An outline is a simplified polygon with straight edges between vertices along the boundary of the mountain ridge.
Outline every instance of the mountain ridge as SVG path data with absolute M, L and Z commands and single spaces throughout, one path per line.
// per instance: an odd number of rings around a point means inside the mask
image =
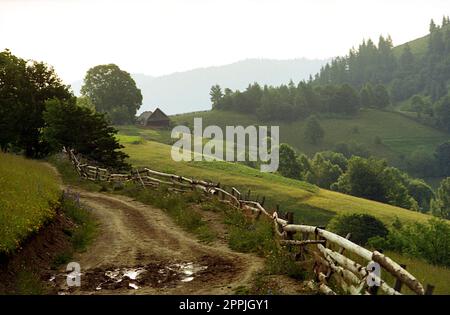
M 148 110 L 153 110 L 158 107 L 168 114 L 174 114 L 211 109 L 209 91 L 212 85 L 216 84 L 234 89 L 245 89 L 250 83 L 257 82 L 262 85 L 275 85 L 286 84 L 291 79 L 296 82 L 306 79 L 311 75 L 315 75 L 319 70 L 330 59 L 313 59 L 301 58 L 280 60 L 276 59 L 253 58 L 238 61 L 230 64 L 192 69 L 160 76 L 152 76 L 139 73 L 131 74 L 142 92 L 144 100 L 138 113 Z M 74 93 L 78 96 L 82 83 L 82 79 L 71 83 Z

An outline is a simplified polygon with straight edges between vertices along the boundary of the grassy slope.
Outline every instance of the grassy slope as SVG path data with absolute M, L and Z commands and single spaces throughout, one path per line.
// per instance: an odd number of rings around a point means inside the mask
M 273 207 L 278 201 L 283 211 L 294 211 L 297 222 L 309 224 L 326 224 L 329 219 L 337 213 L 365 212 L 373 214 L 389 225 L 396 216 L 403 221 L 426 221 L 430 216 L 419 213 L 371 201 L 324 190 L 303 182 L 288 179 L 277 175 L 260 173 L 260 172 L 242 165 L 223 162 L 174 162 L 170 156 L 170 146 L 152 141 L 144 140 L 155 136 L 155 131 L 131 127 L 121 128 L 128 136 L 118 135 L 125 147 L 125 151 L 130 155 L 133 166 L 147 166 L 163 171 L 179 173 L 198 178 L 203 178 L 221 182 L 226 185 L 235 185 L 244 193 L 244 187 L 252 189 L 252 195 L 258 194 L 267 196 L 266 206 Z M 447 280 L 450 275 L 450 269 L 443 267 L 431 265 L 419 259 L 389 252 L 388 256 L 398 262 L 407 264 L 408 269 L 424 283 L 430 283 L 435 285 L 435 294 L 448 294 L 450 290 L 450 284 Z M 393 277 L 385 276 L 390 284 L 394 283 Z M 408 290 L 404 288 L 403 292 L 411 294 Z
M 53 217 L 54 213 L 54 207 L 57 202 L 60 195 L 58 176 L 49 171 L 48 167 L 38 162 L 12 155 L 0 153 L 0 253 L 9 253 L 16 249 L 23 240 L 32 233 L 40 229 L 45 222 Z
M 395 56 L 398 57 L 401 55 L 404 50 L 405 45 L 407 44 L 411 47 L 411 51 L 415 56 L 419 58 L 423 57 L 426 53 L 428 49 L 429 34 L 428 34 L 424 36 L 394 47 L 393 51 Z M 445 29 L 446 28 L 450 29 L 450 24 L 443 28 Z
M 300 151 L 309 154 L 333 148 L 337 143 L 352 141 L 363 144 L 369 149 L 370 153 L 378 157 L 387 159 L 394 165 L 399 165 L 402 157 L 410 154 L 419 148 L 423 148 L 429 151 L 434 151 L 436 145 L 450 139 L 450 135 L 444 133 L 423 125 L 397 113 L 367 109 L 360 112 L 357 116 L 350 118 L 321 118 L 320 122 L 325 132 L 325 137 L 319 145 L 312 145 L 303 140 L 304 121 L 297 121 L 290 123 L 260 123 L 262 125 L 280 125 L 280 141 L 288 143 Z M 223 127 L 227 125 L 241 125 L 245 126 L 259 123 L 256 119 L 249 116 L 237 113 L 220 111 L 207 111 L 173 116 L 172 119 L 175 124 L 185 124 L 192 127 L 193 117 L 203 117 L 203 125 L 217 125 Z M 375 137 L 381 137 L 382 144 L 375 144 Z
M 246 193 L 246 189 L 251 189 L 253 196 L 266 196 L 266 206 L 273 208 L 278 203 L 283 211 L 292 211 L 296 213 L 296 219 L 300 222 L 311 224 L 326 224 L 331 217 L 338 213 L 368 212 L 374 214 L 388 224 L 397 216 L 403 221 L 426 221 L 429 217 L 423 214 L 380 203 L 321 189 L 304 182 L 289 179 L 273 174 L 262 173 L 258 170 L 239 164 L 224 162 L 174 162 L 170 154 L 171 146 L 153 141 L 142 141 L 135 142 L 136 138 L 125 137 L 121 139 L 126 151 L 130 156 L 131 163 L 136 166 L 147 166 L 159 170 L 177 173 L 192 177 L 211 180 L 229 186 L 233 185 L 241 189 L 241 193 Z M 135 137 L 142 131 L 145 139 L 146 130 L 134 128 Z M 130 136 L 132 127 L 127 129 L 128 136 Z M 133 140 L 127 142 L 126 139 Z

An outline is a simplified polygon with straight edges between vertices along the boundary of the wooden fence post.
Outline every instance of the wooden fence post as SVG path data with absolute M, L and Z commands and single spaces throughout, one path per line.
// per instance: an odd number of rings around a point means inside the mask
M 293 224 L 294 222 L 294 213 L 292 212 L 287 212 L 286 215 L 286 219 L 288 224 Z M 293 238 L 294 233 L 290 232 L 288 232 L 286 233 L 287 237 L 288 240 L 292 240 Z
M 395 284 L 394 286 L 394 290 L 399 291 L 397 292 L 401 292 L 401 290 L 403 283 L 400 279 L 396 278 Z M 406 270 L 406 265 L 404 264 L 400 264 L 401 267 Z
M 425 292 L 425 295 L 432 295 L 433 292 L 435 287 L 433 285 L 427 284 Z
M 341 254 L 343 254 L 343 253 L 345 249 L 346 248 L 341 247 L 338 252 Z M 349 240 L 351 237 L 351 233 L 348 233 L 345 238 Z

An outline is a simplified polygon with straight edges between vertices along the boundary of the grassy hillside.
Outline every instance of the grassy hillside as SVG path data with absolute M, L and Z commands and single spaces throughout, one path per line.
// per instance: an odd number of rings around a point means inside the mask
M 243 193 L 247 193 L 247 189 L 251 189 L 253 197 L 260 196 L 266 196 L 266 205 L 270 208 L 274 208 L 278 203 L 283 211 L 292 211 L 296 213 L 296 221 L 311 224 L 325 224 L 337 213 L 347 213 L 364 212 L 373 214 L 389 225 L 397 216 L 404 221 L 426 221 L 430 216 L 380 203 L 325 190 L 304 182 L 293 180 L 274 174 L 262 173 L 258 170 L 239 164 L 224 162 L 174 162 L 170 156 L 171 146 L 153 141 L 148 140 L 147 130 L 133 127 L 122 129 L 122 134 L 118 137 L 125 146 L 124 151 L 130 155 L 130 162 L 135 166 L 146 166 L 168 172 L 173 172 L 196 178 L 206 179 L 226 185 L 234 185 Z M 126 131 L 126 137 L 122 135 Z
M 171 117 L 175 124 L 184 124 L 192 127 L 194 117 L 203 117 L 203 125 L 217 125 L 223 127 L 227 125 L 252 125 L 256 124 L 267 125 L 280 125 L 280 141 L 290 144 L 298 150 L 310 155 L 316 152 L 331 149 L 338 143 L 354 142 L 363 144 L 375 157 L 385 158 L 393 164 L 397 166 L 401 165 L 402 158 L 421 148 L 432 152 L 438 144 L 450 139 L 450 135 L 423 125 L 398 113 L 369 109 L 365 109 L 355 116 L 346 118 L 321 118 L 320 123 L 325 131 L 325 136 L 322 142 L 317 145 L 308 144 L 304 139 L 303 132 L 306 122 L 302 120 L 290 123 L 282 122 L 261 123 L 252 117 L 234 112 L 214 111 L 209 111 L 177 115 Z M 378 136 L 381 140 L 381 144 L 377 144 L 375 140 Z
M 0 254 L 10 253 L 15 250 L 24 239 L 32 233 L 40 229 L 45 222 L 53 217 L 54 213 L 54 206 L 58 201 L 60 194 L 58 178 L 54 173 L 49 171 L 49 168 L 41 163 L 23 158 L 18 156 L 0 153 Z
M 394 56 L 399 57 L 402 53 L 404 49 L 404 48 L 407 44 L 411 47 L 411 51 L 416 57 L 421 58 L 427 53 L 429 41 L 429 34 L 422 37 L 413 40 L 403 44 L 397 46 L 393 48 Z M 450 25 L 448 25 L 443 27 L 443 30 L 450 29 Z

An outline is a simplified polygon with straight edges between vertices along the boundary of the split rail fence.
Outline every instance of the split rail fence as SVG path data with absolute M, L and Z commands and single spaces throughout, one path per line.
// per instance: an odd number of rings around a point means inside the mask
M 291 251 L 294 247 L 300 251 L 295 255 L 297 259 L 310 258 L 313 263 L 313 269 L 318 287 L 323 294 L 332 295 L 339 293 L 358 295 L 362 294 L 373 295 L 380 293 L 390 295 L 401 295 L 402 286 L 406 286 L 414 293 L 418 295 L 431 295 L 435 286 L 429 285 L 425 286 L 404 267 L 378 251 L 371 251 L 350 241 L 351 235 L 344 237 L 331 232 L 322 227 L 294 224 L 293 212 L 282 214 L 280 210 L 269 211 L 264 208 L 264 196 L 261 201 L 246 200 L 242 193 L 234 187 L 228 193 L 220 184 L 202 180 L 197 180 L 178 175 L 161 172 L 147 168 L 137 169 L 125 174 L 119 174 L 111 173 L 106 169 L 82 163 L 73 150 L 65 150 L 80 177 L 90 180 L 117 183 L 133 182 L 144 187 L 158 188 L 161 184 L 168 186 L 171 191 L 180 192 L 199 190 L 208 195 L 214 196 L 236 208 L 253 213 L 256 220 L 262 217 L 273 221 L 276 238 L 279 244 L 288 247 Z M 394 277 L 394 284 L 390 285 L 378 275 L 389 273 Z M 249 200 L 250 189 L 247 195 Z

